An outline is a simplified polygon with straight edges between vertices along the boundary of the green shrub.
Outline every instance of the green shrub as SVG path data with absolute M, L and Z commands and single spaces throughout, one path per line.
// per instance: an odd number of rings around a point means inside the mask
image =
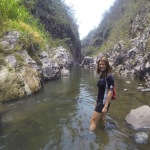
M 28 20 L 29 18 L 29 14 L 27 10 L 26 12 L 26 9 L 22 4 L 23 1 L 21 0 L 1 0 L 0 5 L 0 16 L 2 20 L 0 21 L 4 21 L 8 19 L 15 20 Z

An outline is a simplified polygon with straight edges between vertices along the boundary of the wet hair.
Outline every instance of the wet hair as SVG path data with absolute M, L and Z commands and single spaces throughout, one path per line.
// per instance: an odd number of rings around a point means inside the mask
M 99 60 L 97 63 L 97 73 L 100 74 L 101 72 L 99 66 L 100 61 L 103 61 L 105 63 L 106 67 L 106 69 L 103 73 L 103 74 L 107 74 L 111 72 L 112 69 L 107 58 L 108 57 L 103 57 L 100 59 Z

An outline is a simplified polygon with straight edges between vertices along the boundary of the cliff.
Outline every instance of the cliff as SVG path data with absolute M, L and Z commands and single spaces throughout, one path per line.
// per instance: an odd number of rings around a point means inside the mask
M 110 60 L 113 67 L 115 71 L 119 72 L 120 74 L 140 79 L 145 81 L 148 87 L 150 87 L 150 49 L 149 45 L 150 41 L 150 34 L 149 36 L 150 30 L 150 2 L 145 0 L 141 2 L 140 0 L 135 1 L 125 0 L 117 0 L 107 13 L 105 13 L 102 21 L 96 29 L 89 33 L 89 34 L 82 42 L 82 51 L 84 51 L 85 55 L 90 54 L 98 60 L 101 56 L 107 56 Z
M 62 1 L 60 0 L 36 0 L 31 6 L 32 1 L 30 0 L 25 0 L 25 4 L 28 9 L 32 14 L 35 17 L 43 24 L 47 32 L 48 32 L 51 34 L 52 38 L 59 39 L 65 42 L 70 49 L 72 53 L 74 60 L 74 62 L 78 63 L 81 62 L 81 43 L 79 38 L 78 29 L 75 18 L 69 7 Z
M 2 0 L 0 4 L 0 65 L 0 102 L 6 102 L 12 100 L 19 99 L 37 92 L 41 89 L 43 83 L 46 81 L 57 79 L 63 76 L 70 74 L 70 68 L 75 64 L 79 64 L 81 60 L 81 44 L 79 39 L 78 28 L 71 10 L 63 1 L 59 0 L 17 0 Z

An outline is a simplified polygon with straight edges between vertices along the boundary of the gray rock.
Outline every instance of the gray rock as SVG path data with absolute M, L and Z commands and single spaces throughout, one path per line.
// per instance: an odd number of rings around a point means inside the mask
M 131 84 L 131 81 L 126 81 L 126 84 Z
M 137 130 L 142 129 L 150 129 L 150 107 L 146 105 L 144 106 L 142 106 L 136 109 L 132 109 L 128 115 L 127 115 L 125 119 L 127 123 L 133 127 L 133 129 Z
M 8 41 L 1 41 L 0 43 L 4 49 L 5 49 L 9 48 L 9 44 L 10 45 Z
M 5 102 L 10 100 L 14 100 L 15 99 L 24 97 L 31 94 L 32 93 L 39 91 L 39 90 L 41 87 L 41 83 L 40 76 L 37 70 L 34 69 L 28 66 L 22 66 L 22 67 L 19 72 L 15 72 L 15 69 L 13 69 L 11 70 L 4 67 L 3 68 L 0 72 L 0 102 Z
M 3 47 L 6 51 L 7 50 L 15 48 L 15 47 L 17 44 L 20 34 L 18 31 L 12 31 L 8 32 L 0 42 L 0 43 Z
M 17 66 L 17 62 L 15 57 L 13 55 L 9 55 L 6 57 L 6 61 L 9 65 L 11 67 L 15 68 Z
M 61 70 L 61 75 L 64 76 L 69 76 L 70 75 L 70 71 L 68 69 L 64 68 L 62 69 Z
M 150 92 L 150 88 L 147 88 L 145 89 L 140 90 L 143 92 Z
M 48 57 L 44 57 L 46 58 L 41 59 L 42 67 L 41 67 L 44 80 L 50 80 L 58 78 L 60 75 L 58 66 L 53 60 Z
M 143 90 L 145 88 L 142 86 L 137 87 L 138 90 Z
M 37 64 L 29 55 L 26 50 L 24 50 L 18 53 L 19 54 L 22 56 L 23 56 L 24 59 L 27 64 L 28 64 L 33 68 L 37 70 L 39 70 L 39 66 Z
M 85 56 L 87 57 L 83 57 L 85 58 L 83 59 L 81 64 L 79 65 L 82 66 L 85 68 L 95 68 L 96 64 L 94 58 L 93 57 Z
M 140 133 L 136 133 L 134 139 L 135 142 L 141 144 L 146 144 L 148 140 L 148 135 L 144 132 L 138 132 Z
M 52 54 L 54 55 L 50 58 L 54 58 L 53 59 L 61 69 L 62 68 L 70 69 L 72 65 L 73 61 L 73 59 L 71 55 L 67 49 L 65 49 L 62 47 L 58 47 L 54 49 L 52 49 Z
M 44 51 L 40 53 L 39 56 L 41 59 L 48 57 L 48 54 Z

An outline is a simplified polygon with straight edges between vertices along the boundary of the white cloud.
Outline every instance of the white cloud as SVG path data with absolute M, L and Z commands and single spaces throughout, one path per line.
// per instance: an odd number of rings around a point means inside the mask
M 79 29 L 80 39 L 81 39 L 86 36 L 89 32 L 91 30 L 96 27 L 100 23 L 102 16 L 102 15 L 105 11 L 109 9 L 109 8 L 113 3 L 116 0 L 65 0 L 65 2 L 69 5 L 73 6 L 73 8 L 75 12 L 75 16 L 77 20 L 78 26 L 79 24 Z

